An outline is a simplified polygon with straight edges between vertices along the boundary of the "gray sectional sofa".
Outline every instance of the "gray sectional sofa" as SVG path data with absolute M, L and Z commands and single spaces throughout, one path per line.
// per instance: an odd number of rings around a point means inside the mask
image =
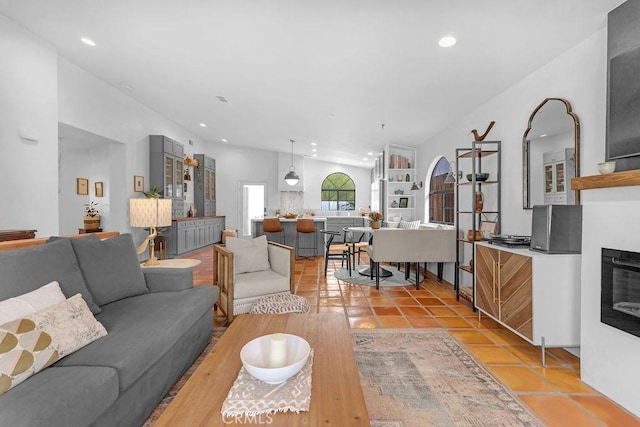
M 0 301 L 32 291 L 56 279 L 67 298 L 80 292 L 98 321 L 106 328 L 107 334 L 24 381 L 0 396 L 0 426 L 140 426 L 177 379 L 182 375 L 211 339 L 213 320 L 213 307 L 217 297 L 217 289 L 212 286 L 193 286 L 192 269 L 140 268 L 132 238 L 128 233 L 104 240 L 89 236 L 71 239 L 62 238 L 34 248 L 0 252 Z

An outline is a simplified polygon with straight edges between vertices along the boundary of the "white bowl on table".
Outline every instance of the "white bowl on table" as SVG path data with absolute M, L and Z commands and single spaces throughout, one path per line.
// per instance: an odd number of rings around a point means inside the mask
M 256 338 L 244 345 L 240 353 L 241 360 L 246 371 L 256 378 L 269 384 L 278 384 L 282 383 L 299 372 L 305 364 L 310 354 L 310 346 L 307 341 L 298 336 L 289 334 L 271 334 Z

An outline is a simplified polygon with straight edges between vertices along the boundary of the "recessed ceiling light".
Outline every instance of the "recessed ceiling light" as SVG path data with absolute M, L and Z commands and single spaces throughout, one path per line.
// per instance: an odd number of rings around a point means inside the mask
M 311 142 L 310 145 L 315 146 L 317 146 L 317 143 L 313 142 Z
M 223 142 L 227 142 L 227 139 L 223 138 L 220 140 Z
M 455 45 L 457 41 L 455 37 L 451 36 L 443 36 L 438 42 L 439 46 L 444 47 L 450 47 Z
M 92 40 L 88 38 L 84 37 L 83 36 L 80 40 L 85 44 L 90 46 L 95 47 L 96 45 L 96 43 Z
M 543 138 L 547 136 L 546 132 L 545 134 L 541 134 L 540 137 Z
M 367 152 L 368 157 L 369 156 L 371 156 L 375 153 L 371 152 Z
M 368 159 L 369 158 L 365 157 L 361 160 L 366 161 L 368 161 Z
M 314 148 L 315 149 L 310 150 L 315 153 L 315 152 L 319 151 L 318 150 Z
M 208 126 L 204 123 L 200 123 L 199 125 L 204 128 L 205 128 Z
M 316 154 L 312 154 L 312 157 L 318 157 L 318 155 Z

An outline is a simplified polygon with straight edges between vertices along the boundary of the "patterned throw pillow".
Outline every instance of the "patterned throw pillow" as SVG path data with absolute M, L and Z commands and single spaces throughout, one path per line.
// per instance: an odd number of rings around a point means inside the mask
M 69 354 L 83 347 L 107 333 L 106 329 L 94 317 L 80 294 L 76 295 L 62 302 L 16 320 L 0 325 L 0 395 Z
M 419 229 L 420 221 L 421 220 L 409 221 L 401 220 L 398 228 L 403 229 Z

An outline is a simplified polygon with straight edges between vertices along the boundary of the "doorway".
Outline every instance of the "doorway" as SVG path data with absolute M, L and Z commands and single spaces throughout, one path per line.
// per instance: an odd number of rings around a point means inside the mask
M 241 217 L 239 223 L 241 224 L 240 231 L 241 237 L 250 237 L 252 234 L 252 219 L 263 218 L 265 214 L 266 198 L 266 183 L 262 182 L 244 182 L 240 184 L 240 197 L 242 201 Z

